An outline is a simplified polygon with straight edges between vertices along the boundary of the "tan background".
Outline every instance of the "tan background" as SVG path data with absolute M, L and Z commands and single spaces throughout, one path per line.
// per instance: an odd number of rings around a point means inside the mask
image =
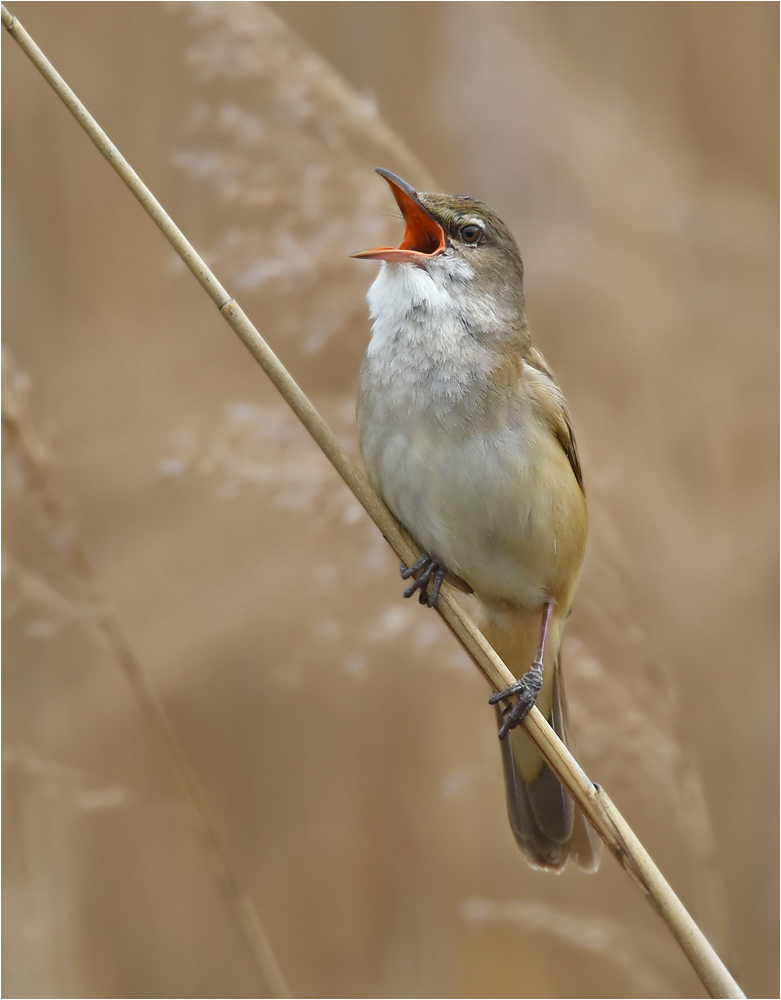
M 83 540 L 104 593 L 172 719 L 214 811 L 238 883 L 253 899 L 295 996 L 703 996 L 677 945 L 610 856 L 597 876 L 535 874 L 520 859 L 505 820 L 498 752 L 486 687 L 434 614 L 403 602 L 394 557 L 209 302 L 12 41 L 3 37 L 5 414 L 4 441 L 4 994 L 8 996 L 267 996 L 176 780 L 166 750 L 98 631 L 69 533 Z M 353 452 L 356 371 L 368 334 L 364 296 L 375 266 L 347 259 L 349 252 L 399 237 L 390 195 L 370 168 L 383 164 L 423 189 L 431 186 L 480 196 L 512 226 L 524 254 L 531 330 L 566 388 L 584 461 L 592 521 L 589 554 L 565 652 L 574 730 L 584 766 L 605 785 L 751 997 L 778 994 L 777 272 L 777 6 L 773 4 L 278 3 L 274 4 L 16 4 L 14 10 L 235 294 Z M 55 489 L 73 522 L 46 500 Z

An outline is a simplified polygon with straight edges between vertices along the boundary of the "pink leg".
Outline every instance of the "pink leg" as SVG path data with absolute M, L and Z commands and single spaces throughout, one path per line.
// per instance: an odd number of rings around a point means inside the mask
M 503 740 L 509 732 L 520 724 L 533 706 L 542 687 L 544 678 L 543 669 L 544 655 L 552 613 L 553 601 L 549 599 L 545 602 L 543 609 L 539 643 L 535 659 L 524 675 L 512 685 L 506 689 L 493 695 L 488 702 L 492 705 L 516 695 L 518 700 L 504 712 L 503 721 L 498 737 Z

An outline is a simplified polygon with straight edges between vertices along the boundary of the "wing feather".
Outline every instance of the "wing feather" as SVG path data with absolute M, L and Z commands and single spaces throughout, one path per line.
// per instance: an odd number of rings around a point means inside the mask
M 546 419 L 565 453 L 579 486 L 585 495 L 581 466 L 566 400 L 550 368 L 541 353 L 535 347 L 530 347 L 524 361 L 524 367 L 532 387 L 538 389 L 535 394 Z

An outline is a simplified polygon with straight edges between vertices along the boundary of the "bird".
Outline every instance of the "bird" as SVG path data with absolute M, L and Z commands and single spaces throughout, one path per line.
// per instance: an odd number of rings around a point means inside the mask
M 406 224 L 399 247 L 377 247 L 351 256 L 382 263 L 367 296 L 373 331 L 358 375 L 357 418 L 360 450 L 370 485 L 422 550 L 420 558 L 401 572 L 410 583 L 403 595 L 435 606 L 445 580 L 477 597 L 477 621 L 488 641 L 520 680 L 489 700 L 496 708 L 511 830 L 533 868 L 560 872 L 570 860 L 587 873 L 598 869 L 601 844 L 520 723 L 534 703 L 564 741 L 570 741 L 561 668 L 561 641 L 578 583 L 587 539 L 587 508 L 580 462 L 565 397 L 544 357 L 532 343 L 526 318 L 522 260 L 515 237 L 492 209 L 468 195 L 421 193 L 388 169 L 375 168 L 389 186 Z

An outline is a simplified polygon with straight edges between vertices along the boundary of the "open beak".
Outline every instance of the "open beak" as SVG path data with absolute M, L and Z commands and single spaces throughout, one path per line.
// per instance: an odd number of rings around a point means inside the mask
M 356 258 L 397 262 L 406 262 L 421 265 L 425 259 L 438 255 L 446 248 L 445 233 L 442 227 L 423 206 L 415 189 L 395 174 L 383 168 L 374 168 L 387 181 L 405 220 L 405 230 L 403 240 L 397 248 L 381 247 L 358 252 L 351 255 Z

